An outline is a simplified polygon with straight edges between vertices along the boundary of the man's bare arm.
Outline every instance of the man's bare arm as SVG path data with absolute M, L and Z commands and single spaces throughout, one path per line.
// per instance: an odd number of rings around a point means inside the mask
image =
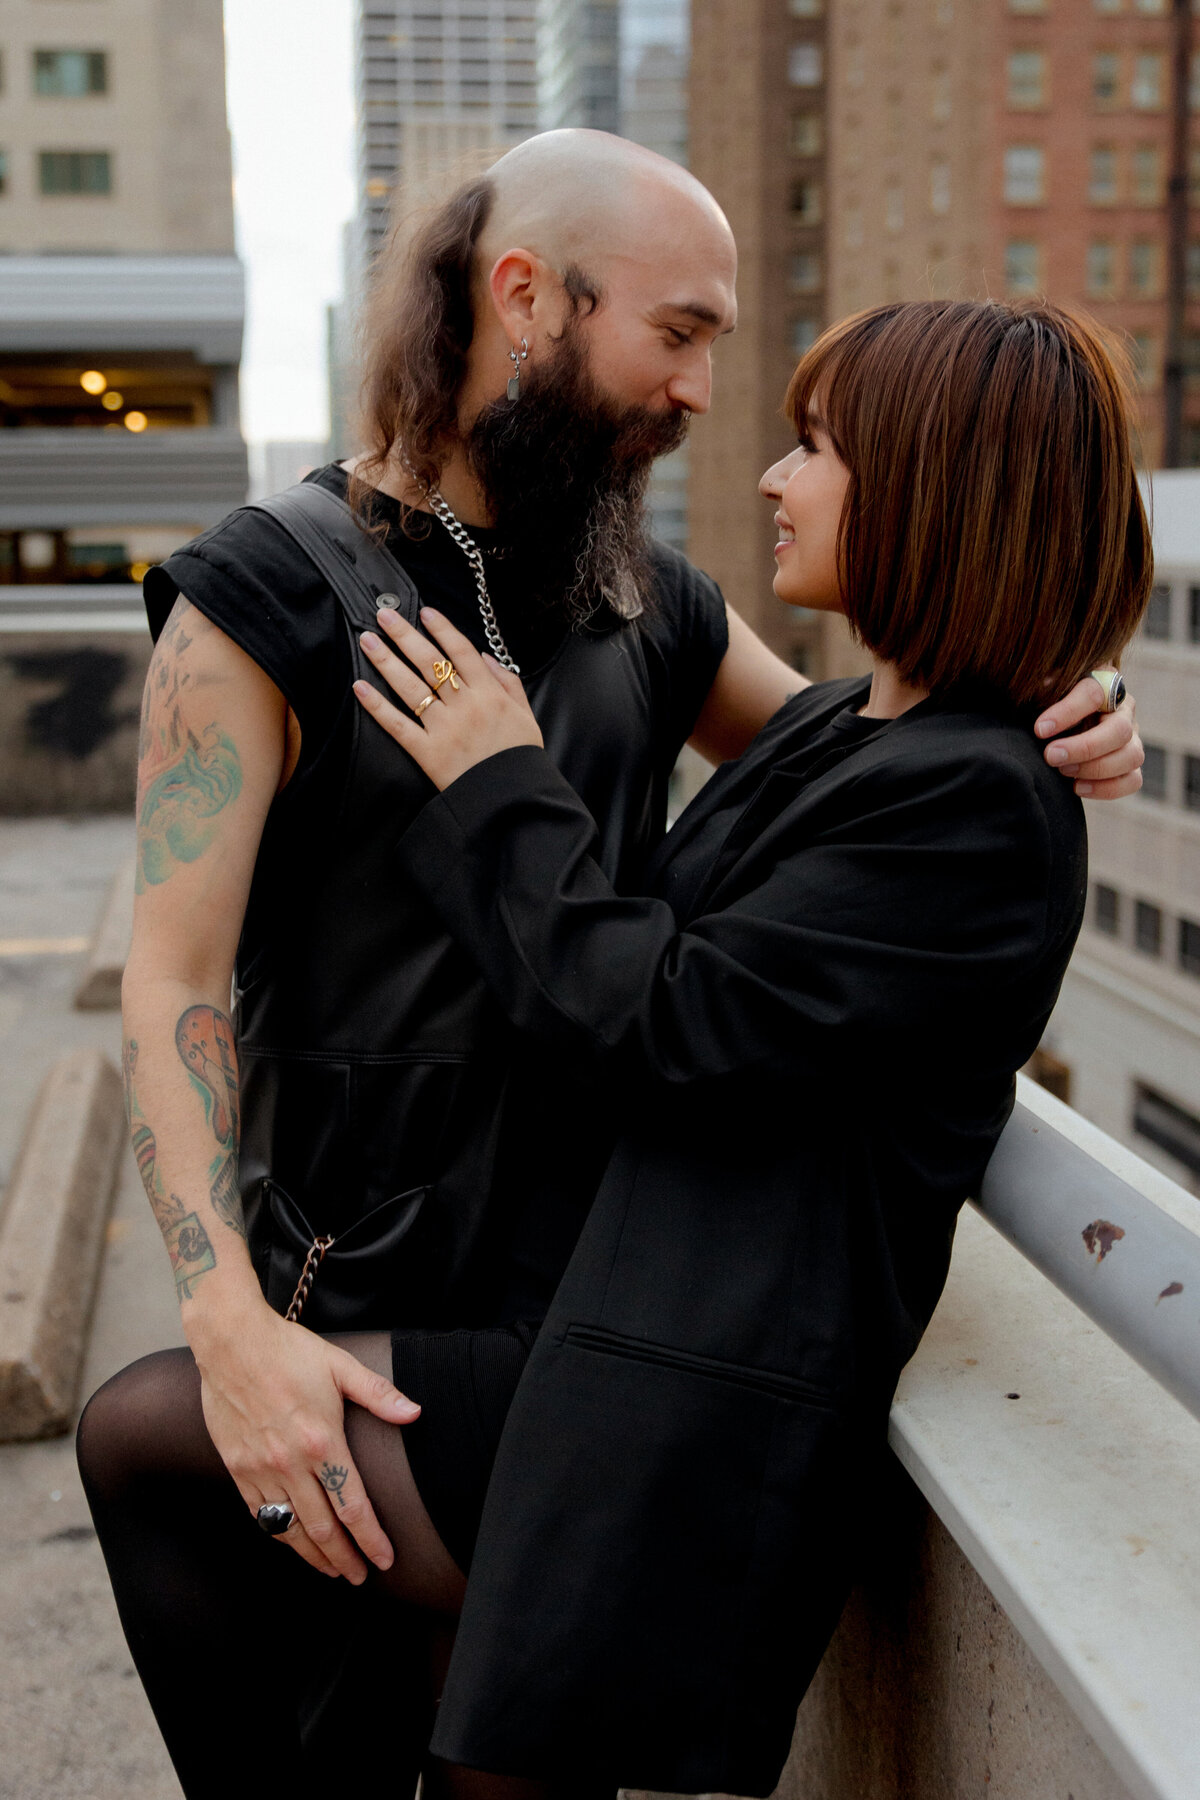
M 251 1510 L 266 1501 L 289 1500 L 299 1519 L 285 1541 L 316 1568 L 361 1580 L 364 1568 L 347 1530 L 366 1554 L 387 1567 L 392 1555 L 346 1452 L 343 1418 L 347 1396 L 396 1423 L 416 1413 L 383 1378 L 266 1307 L 249 1259 L 237 1179 L 239 1084 L 234 1029 L 228 1013 L 234 958 L 263 825 L 294 750 L 284 697 L 260 668 L 182 597 L 155 648 L 145 690 L 139 758 L 137 887 L 132 948 L 124 978 L 125 1070 L 131 1137 L 142 1178 L 171 1259 L 186 1333 L 197 1360 L 209 1433 Z M 346 1470 L 336 1521 L 317 1471 L 323 1462 Z

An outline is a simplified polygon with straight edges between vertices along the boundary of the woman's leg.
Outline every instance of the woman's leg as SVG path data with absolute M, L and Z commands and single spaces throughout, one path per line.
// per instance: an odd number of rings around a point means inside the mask
M 362 1724 L 385 1737 L 396 1796 L 404 1794 L 402 1740 L 409 1737 L 410 1794 L 431 1725 L 427 1642 L 430 1616 L 460 1603 L 463 1579 L 437 1539 L 408 1470 L 400 1432 L 351 1407 L 346 1421 L 353 1453 L 363 1461 L 381 1521 L 397 1548 L 397 1563 L 384 1580 L 391 1598 L 408 1604 L 384 1607 L 369 1592 L 315 1573 L 288 1549 L 258 1533 L 204 1428 L 198 1374 L 189 1351 L 161 1352 L 129 1367 L 100 1389 L 86 1407 L 78 1432 L 80 1467 L 129 1647 L 189 1800 L 230 1791 L 231 1746 L 238 1745 L 237 1779 L 264 1783 L 264 1791 L 329 1792 L 320 1772 L 346 1760 L 345 1724 L 355 1705 L 338 1668 L 362 1659 L 363 1645 L 389 1659 L 396 1679 L 386 1713 L 363 1695 Z M 343 1342 L 371 1366 L 390 1373 L 390 1337 L 376 1332 Z M 406 1708 L 400 1686 L 413 1683 L 415 1668 L 421 1675 Z M 299 1719 L 306 1710 L 311 1728 L 303 1751 Z

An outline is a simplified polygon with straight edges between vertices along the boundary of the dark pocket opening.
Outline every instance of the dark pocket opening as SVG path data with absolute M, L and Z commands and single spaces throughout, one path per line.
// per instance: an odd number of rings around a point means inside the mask
M 798 1377 L 741 1364 L 619 1333 L 600 1327 L 575 1323 L 566 1328 L 564 1342 L 589 1350 L 646 1364 L 680 1370 L 756 1391 L 831 1409 L 835 1403 L 829 1391 Z

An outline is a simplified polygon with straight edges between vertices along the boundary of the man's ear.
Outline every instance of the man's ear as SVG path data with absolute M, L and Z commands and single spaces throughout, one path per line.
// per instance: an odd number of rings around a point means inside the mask
M 541 257 L 526 249 L 515 248 L 505 252 L 493 265 L 489 278 L 489 293 L 496 317 L 509 343 L 519 343 L 522 337 L 532 341 L 537 326 L 557 333 L 562 305 L 562 284 L 557 275 Z

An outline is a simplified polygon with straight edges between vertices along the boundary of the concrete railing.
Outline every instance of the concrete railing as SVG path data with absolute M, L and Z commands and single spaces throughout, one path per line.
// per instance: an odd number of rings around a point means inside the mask
M 891 1416 L 891 1447 L 977 1579 L 974 1602 L 957 1619 L 958 1635 L 994 1630 L 995 1601 L 1048 1680 L 1037 1704 L 1062 1707 L 1058 1738 L 1076 1737 L 1059 1764 L 1027 1769 L 1015 1791 L 1134 1795 L 1140 1800 L 1195 1800 L 1200 1793 L 1200 1556 L 1200 1201 L 1022 1077 L 1017 1108 L 993 1159 L 976 1207 L 961 1219 L 950 1282 L 921 1349 L 903 1376 Z M 942 1729 L 962 1747 L 979 1721 L 965 1701 L 957 1721 L 949 1698 Z M 1018 1759 L 1032 1756 L 1027 1685 L 1024 1718 L 1012 1726 Z M 986 1750 L 993 1769 L 1000 1751 L 989 1706 Z M 953 1659 L 936 1673 L 953 1697 L 957 1675 Z M 1102 1780 L 1079 1765 L 1098 1751 L 1104 1766 Z M 929 1585 L 929 1560 L 911 1580 Z

